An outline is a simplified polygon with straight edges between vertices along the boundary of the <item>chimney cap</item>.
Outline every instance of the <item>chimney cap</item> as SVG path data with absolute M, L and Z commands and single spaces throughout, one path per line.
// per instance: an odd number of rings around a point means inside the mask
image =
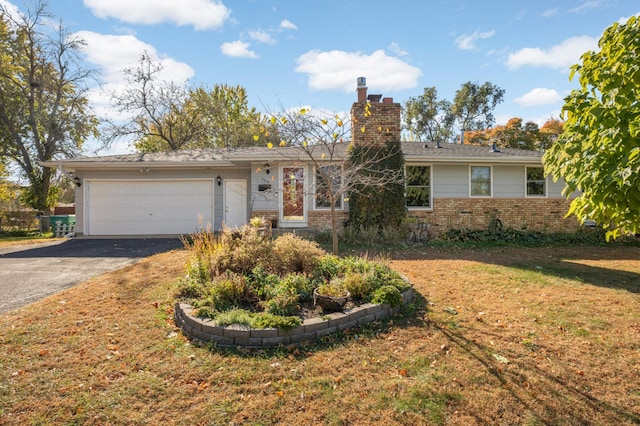
M 371 94 L 367 96 L 367 100 L 368 100 L 373 103 L 378 103 L 382 97 L 382 95 L 380 94 Z
M 358 77 L 357 80 L 357 87 L 359 88 L 366 87 L 366 77 Z

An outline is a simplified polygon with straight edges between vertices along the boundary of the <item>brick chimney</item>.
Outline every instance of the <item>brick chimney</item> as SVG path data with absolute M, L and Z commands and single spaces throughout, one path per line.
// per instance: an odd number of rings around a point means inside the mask
M 354 144 L 369 144 L 384 143 L 388 141 L 400 141 L 401 129 L 401 104 L 393 102 L 393 98 L 386 97 L 382 99 L 382 95 L 367 95 L 366 78 L 360 76 L 357 80 L 357 101 L 353 104 L 351 109 L 352 131 L 352 140 Z M 369 104 L 368 110 L 369 114 L 366 114 L 367 108 Z

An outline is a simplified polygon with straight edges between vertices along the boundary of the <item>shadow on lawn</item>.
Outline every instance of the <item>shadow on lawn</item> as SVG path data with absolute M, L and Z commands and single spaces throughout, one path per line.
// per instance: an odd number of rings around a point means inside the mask
M 640 272 L 622 270 L 600 266 L 587 265 L 583 263 L 577 263 L 581 260 L 618 261 L 638 261 L 640 257 L 640 246 L 581 246 L 559 247 L 523 248 L 492 248 L 484 250 L 462 249 L 443 250 L 431 249 L 412 250 L 401 254 L 402 257 L 393 257 L 399 260 L 434 260 L 443 259 L 472 261 L 515 268 L 566 279 L 576 280 L 585 284 L 614 289 L 621 289 L 634 293 L 640 293 Z
M 579 384 L 567 377 L 574 373 L 568 368 L 563 372 L 567 376 L 553 375 L 539 367 L 534 357 L 523 354 L 510 355 L 509 366 L 502 364 L 494 358 L 492 349 L 476 341 L 469 339 L 461 332 L 452 331 L 444 324 L 432 322 L 424 324 L 433 326 L 445 335 L 455 345 L 478 362 L 489 375 L 494 377 L 501 387 L 507 391 L 528 412 L 533 413 L 545 424 L 565 423 L 568 418 L 572 424 L 594 424 L 593 414 L 598 413 L 607 417 L 607 421 L 640 423 L 640 415 L 600 400 L 587 391 L 579 389 Z M 487 333 L 480 330 L 466 328 L 467 334 L 484 335 L 491 339 L 501 339 L 499 335 Z M 474 416 L 484 424 L 492 419 L 482 419 L 478 414 Z

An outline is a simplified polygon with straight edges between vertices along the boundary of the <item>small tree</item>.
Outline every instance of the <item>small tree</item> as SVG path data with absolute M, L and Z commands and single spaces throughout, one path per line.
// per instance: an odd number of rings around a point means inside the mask
M 624 24 L 615 23 L 605 31 L 599 42 L 600 52 L 589 51 L 582 55 L 580 64 L 572 66 L 570 78 L 579 75 L 580 88 L 572 91 L 565 101 L 562 112 L 565 121 L 562 135 L 543 157 L 546 171 L 556 179 L 563 178 L 566 183 L 564 194 L 568 196 L 577 192 L 577 197 L 573 199 L 568 214 L 575 214 L 581 221 L 592 220 L 608 230 L 607 238 L 615 238 L 626 232 L 635 234 L 640 232 L 640 101 L 639 59 L 640 55 L 640 20 L 633 16 Z
M 362 161 L 352 162 L 348 151 L 354 147 L 347 141 L 353 131 L 351 121 L 338 115 L 320 111 L 311 113 L 309 109 L 303 108 L 295 111 L 285 111 L 273 116 L 270 121 L 280 141 L 277 145 L 271 142 L 266 145 L 272 149 L 283 149 L 280 153 L 284 159 L 312 164 L 318 181 L 312 195 L 323 198 L 330 207 L 332 240 L 332 252 L 337 255 L 339 251 L 338 231 L 339 227 L 336 207 L 346 196 L 363 187 L 380 189 L 391 183 L 403 183 L 403 168 L 383 167 L 391 154 L 375 144 L 364 146 L 358 148 Z M 369 112 L 368 105 L 362 117 L 358 118 L 359 131 L 363 131 L 366 125 Z M 255 136 L 256 140 L 274 136 L 264 127 L 261 133 Z

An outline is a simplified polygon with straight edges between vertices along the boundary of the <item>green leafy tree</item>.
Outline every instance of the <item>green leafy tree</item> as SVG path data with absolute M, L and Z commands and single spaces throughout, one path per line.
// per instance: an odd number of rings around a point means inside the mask
M 562 113 L 565 120 L 563 132 L 557 142 L 545 153 L 544 160 L 546 171 L 556 179 L 563 178 L 566 183 L 564 192 L 567 196 L 578 193 L 571 204 L 568 214 L 574 214 L 582 221 L 593 220 L 607 230 L 607 238 L 615 238 L 626 232 L 640 233 L 640 101 L 640 20 L 633 16 L 625 24 L 615 23 L 605 31 L 599 42 L 599 51 L 589 51 L 582 55 L 581 62 L 571 67 L 570 80 L 579 75 L 580 88 L 573 90 L 565 100 Z
M 478 83 L 466 82 L 462 86 L 455 94 L 451 107 L 451 114 L 457 125 L 461 130 L 479 130 L 491 127 L 495 122 L 493 111 L 497 105 L 502 102 L 505 91 L 489 82 L 479 85 Z
M 498 104 L 502 102 L 504 94 L 504 90 L 487 81 L 482 85 L 466 81 L 456 93 L 453 102 L 443 99 L 438 99 L 435 87 L 426 87 L 422 95 L 410 98 L 405 104 L 403 117 L 404 127 L 409 133 L 409 137 L 414 140 L 423 140 L 440 142 L 445 141 L 452 141 L 458 130 L 477 131 L 490 128 L 495 122 L 493 111 Z
M 93 76 L 93 72 L 84 68 L 81 59 L 82 40 L 70 35 L 60 24 L 51 28 L 51 16 L 46 9 L 46 1 L 35 1 L 25 13 L 15 14 L 0 4 L 0 156 L 15 164 L 21 174 L 29 183 L 28 192 L 24 198 L 30 206 L 38 210 L 47 210 L 55 201 L 56 189 L 52 182 L 56 172 L 47 167 L 41 167 L 40 163 L 60 157 L 74 157 L 80 153 L 83 142 L 90 136 L 97 136 L 98 121 L 90 110 L 86 95 L 88 88 L 86 84 Z
M 206 129 L 206 145 L 218 147 L 238 147 L 256 145 L 253 136 L 262 128 L 271 126 L 267 119 L 254 108 L 249 106 L 246 89 L 240 86 L 216 85 L 209 92 L 202 88 L 191 90 L 190 99 L 197 107 L 203 119 L 203 124 Z M 270 134 L 275 137 L 276 133 L 273 129 Z
M 437 95 L 437 91 L 435 87 L 426 87 L 422 95 L 416 97 L 412 97 L 405 103 L 404 114 L 404 123 L 405 127 L 409 132 L 412 140 L 425 141 L 446 141 L 451 138 L 453 123 L 453 117 L 451 114 L 451 102 L 444 99 L 438 99 Z

